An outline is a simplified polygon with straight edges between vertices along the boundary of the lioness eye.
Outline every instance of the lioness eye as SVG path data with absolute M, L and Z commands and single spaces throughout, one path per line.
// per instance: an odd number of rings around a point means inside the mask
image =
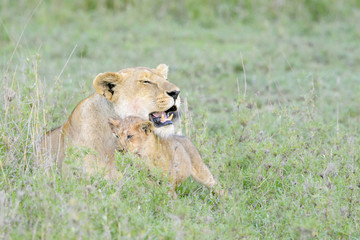
M 132 135 L 128 135 L 127 138 L 127 140 L 129 140 L 134 136 Z
M 146 80 L 143 80 L 142 83 L 147 84 L 151 84 L 151 82 Z

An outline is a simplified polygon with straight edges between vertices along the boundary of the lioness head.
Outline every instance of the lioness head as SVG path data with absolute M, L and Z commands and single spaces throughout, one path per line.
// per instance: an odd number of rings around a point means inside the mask
M 167 78 L 168 66 L 164 64 L 160 64 L 157 68 L 153 69 L 143 67 L 129 68 L 121 70 L 118 72 L 108 72 L 99 74 L 95 79 L 93 83 L 97 92 L 113 103 L 115 112 L 120 118 L 124 118 L 128 116 L 136 116 L 142 119 L 151 121 L 155 127 L 154 131 L 157 135 L 164 136 L 168 136 L 174 133 L 174 127 L 173 122 L 178 120 L 180 116 L 178 111 L 180 106 L 180 100 L 179 96 L 180 90 L 177 86 L 169 82 Z
M 109 118 L 108 121 L 111 129 L 114 134 L 118 139 L 119 145 L 117 149 L 122 152 L 130 152 L 140 154 L 140 149 L 144 147 L 146 141 L 150 134 L 153 134 L 154 126 L 152 122 L 148 121 L 144 121 L 138 117 L 130 116 L 121 121 L 117 119 Z M 150 147 L 152 146 L 147 146 Z

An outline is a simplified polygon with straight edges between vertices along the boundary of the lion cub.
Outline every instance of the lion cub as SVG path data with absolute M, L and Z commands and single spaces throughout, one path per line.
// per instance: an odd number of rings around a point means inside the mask
M 154 127 L 152 122 L 148 121 L 144 121 L 140 118 L 131 116 L 121 120 L 109 118 L 109 124 L 113 132 L 118 139 L 119 145 L 118 150 L 124 152 L 130 152 L 136 154 L 145 160 L 147 167 L 151 169 L 157 168 L 163 171 L 163 174 L 169 175 L 172 183 L 172 194 L 175 195 L 175 186 L 183 182 L 190 176 L 196 181 L 211 189 L 217 184 L 208 168 L 203 162 L 200 155 L 195 147 L 190 140 L 182 136 L 173 135 L 166 138 L 162 138 L 155 135 L 153 131 Z M 221 194 L 221 190 L 220 192 L 215 191 L 216 194 Z

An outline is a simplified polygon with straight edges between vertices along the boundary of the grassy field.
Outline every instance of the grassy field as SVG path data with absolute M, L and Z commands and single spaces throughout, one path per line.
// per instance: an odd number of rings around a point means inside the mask
M 18 1 L 2 0 L 0 4 L 0 77 L 2 86 L 0 104 L 0 239 L 291 239 L 360 239 L 360 23 L 359 1 L 292 1 L 181 1 L 177 4 L 166 1 L 69 1 Z M 109 182 L 97 175 L 89 179 L 74 166 L 73 174 L 62 175 L 53 170 L 36 169 L 33 165 L 33 145 L 43 132 L 64 123 L 78 102 L 93 92 L 92 80 L 98 73 L 136 66 L 156 67 L 160 62 L 170 65 L 169 79 L 182 89 L 181 97 L 188 102 L 188 110 L 183 108 L 183 115 L 188 121 L 183 127 L 183 132 L 193 140 L 213 174 L 229 192 L 229 197 L 218 198 L 190 178 L 177 189 L 179 198 L 173 200 L 169 198 L 167 185 L 150 184 L 145 167 L 132 163 L 132 156 L 117 155 L 118 167 L 125 177 L 119 182 Z M 82 152 L 69 152 L 67 161 L 80 161 Z

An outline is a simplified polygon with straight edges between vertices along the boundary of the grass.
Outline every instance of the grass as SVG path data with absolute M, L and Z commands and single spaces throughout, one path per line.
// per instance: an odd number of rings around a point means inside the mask
M 355 239 L 360 238 L 359 216 L 360 108 L 360 51 L 358 47 L 360 15 L 355 0 L 341 4 L 336 2 L 310 1 L 273 5 L 260 1 L 240 1 L 238 5 L 229 1 L 219 5 L 217 1 L 211 1 L 208 6 L 184 1 L 182 6 L 156 1 L 138 4 L 134 2 L 88 1 L 41 2 L 36 10 L 37 1 L 3 1 L 0 10 L 1 95 L 0 142 L 0 238 L 9 239 L 43 238 L 47 239 L 150 238 L 173 239 Z M 184 115 L 188 121 L 183 126 L 184 132 L 193 140 L 213 174 L 230 192 L 229 198 L 218 198 L 190 179 L 177 189 L 178 199 L 170 200 L 166 184 L 153 184 L 158 180 L 154 176 L 150 182 L 146 170 L 134 162 L 131 156 L 117 155 L 118 168 L 124 175 L 122 182 L 108 182 L 100 176 L 86 177 L 74 163 L 72 174 L 61 175 L 54 169 L 36 169 L 33 165 L 33 145 L 43 132 L 63 123 L 79 101 L 93 92 L 92 80 L 99 72 L 114 71 L 131 66 L 154 66 L 166 62 L 170 67 L 169 79 L 180 87 L 188 105 Z M 78 162 L 83 156 L 81 151 L 67 155 L 67 161 Z

